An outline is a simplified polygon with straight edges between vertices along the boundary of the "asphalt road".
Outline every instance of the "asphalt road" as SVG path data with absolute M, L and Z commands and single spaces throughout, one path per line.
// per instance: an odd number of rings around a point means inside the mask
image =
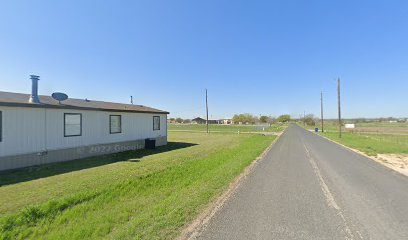
M 223 207 L 211 220 L 198 238 L 203 239 L 314 239 L 408 239 L 408 178 L 393 171 L 372 160 L 359 155 L 295 125 L 291 125 L 276 143 L 266 157 L 258 163 L 254 170 L 236 191 Z

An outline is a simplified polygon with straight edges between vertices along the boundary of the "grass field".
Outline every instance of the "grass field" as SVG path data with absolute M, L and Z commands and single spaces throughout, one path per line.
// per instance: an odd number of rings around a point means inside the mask
M 153 150 L 142 150 L 80 160 L 0 174 L 0 239 L 172 239 L 177 236 L 184 225 L 192 220 L 217 196 L 227 187 L 229 183 L 271 143 L 275 137 L 249 134 L 242 135 L 234 134 L 211 134 L 174 132 L 169 135 L 169 145 Z
M 353 131 L 343 129 L 342 139 L 338 137 L 338 125 L 334 122 L 327 122 L 325 125 L 325 132 L 320 134 L 330 139 L 350 147 L 361 151 L 371 156 L 374 156 L 378 154 L 408 154 L 408 123 L 393 123 L 381 122 L 360 123 L 356 124 L 356 129 L 352 130 Z M 310 125 L 307 129 L 314 129 Z
M 364 123 L 355 123 L 356 128 L 352 130 L 348 130 L 342 127 L 342 131 L 346 132 L 363 133 L 389 134 L 402 135 L 408 135 L 408 123 L 399 123 L 379 122 L 368 122 Z M 330 132 L 338 132 L 338 123 L 335 121 L 326 121 L 324 125 L 324 130 Z M 316 126 L 320 131 L 321 127 L 320 122 L 313 126 L 306 126 L 307 129 L 314 129 Z
M 287 125 L 283 124 L 275 124 L 271 126 L 251 125 L 226 125 L 210 124 L 209 127 L 210 132 L 233 132 L 235 133 L 239 132 L 243 133 L 248 132 L 280 132 L 284 130 Z M 169 124 L 167 128 L 171 131 L 202 131 L 202 132 L 206 131 L 206 125 L 204 124 Z
M 345 145 L 352 148 L 359 150 L 371 156 L 375 156 L 378 154 L 408 154 L 408 136 L 404 135 L 377 134 L 346 133 L 342 133 L 342 138 L 339 138 L 338 132 L 326 132 L 320 134 L 330 139 Z

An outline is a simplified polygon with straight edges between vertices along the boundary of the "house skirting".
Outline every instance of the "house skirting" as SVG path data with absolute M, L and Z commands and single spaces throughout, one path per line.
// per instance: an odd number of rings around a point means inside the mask
M 62 162 L 72 160 L 85 158 L 95 156 L 108 154 L 132 150 L 136 150 L 145 148 L 145 139 L 138 140 L 94 145 L 71 148 L 55 150 L 50 150 L 42 152 L 9 156 L 0 157 L 0 171 L 20 168 L 51 163 Z M 155 138 L 156 142 L 156 146 L 162 146 L 167 144 L 167 136 Z

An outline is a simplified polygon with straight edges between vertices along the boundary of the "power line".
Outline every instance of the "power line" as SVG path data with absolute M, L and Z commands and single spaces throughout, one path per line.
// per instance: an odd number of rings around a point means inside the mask
M 303 121 L 305 127 L 306 125 L 306 117 L 305 112 L 304 110 L 303 117 Z

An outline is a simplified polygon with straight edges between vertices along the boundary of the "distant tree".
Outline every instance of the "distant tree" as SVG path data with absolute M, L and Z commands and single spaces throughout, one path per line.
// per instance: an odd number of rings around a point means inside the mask
M 176 121 L 175 120 L 175 118 L 170 118 L 169 120 L 172 122 Z
M 183 123 L 183 119 L 181 118 L 176 118 L 175 121 L 177 123 Z
M 269 118 L 268 116 L 263 115 L 262 117 L 261 115 L 259 119 L 261 123 L 267 123 Z
M 184 119 L 183 122 L 184 123 L 188 124 L 192 122 L 191 121 L 190 119 Z
M 254 124 L 259 124 L 260 120 L 259 121 L 259 117 L 254 116 L 251 122 L 249 123 Z
M 384 118 L 383 117 L 379 119 L 381 123 L 382 122 L 396 121 L 397 119 L 392 117 Z
M 359 118 L 355 119 L 351 122 L 358 123 L 364 123 L 368 122 L 367 119 L 363 118 Z
M 284 115 L 282 115 L 277 118 L 277 121 L 280 122 L 289 122 L 291 119 L 290 115 L 286 114 Z
M 236 114 L 235 114 L 232 119 L 233 122 L 237 124 L 242 123 L 242 117 L 240 115 Z
M 250 114 L 235 114 L 232 119 L 234 123 L 251 124 L 255 124 L 258 119 L 258 118 Z
M 316 124 L 315 116 L 313 114 L 309 114 L 305 116 L 304 120 L 306 125 L 311 126 L 315 126 Z
M 272 117 L 268 117 L 267 123 L 270 125 L 275 124 L 277 122 L 276 118 Z

